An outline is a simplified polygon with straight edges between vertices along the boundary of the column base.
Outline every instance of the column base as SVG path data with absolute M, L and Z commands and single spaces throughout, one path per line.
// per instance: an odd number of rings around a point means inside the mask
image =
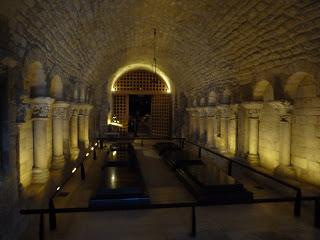
M 221 143 L 219 151 L 224 154 L 227 153 L 228 153 L 227 145 L 226 147 L 223 143 L 222 145 Z
M 34 168 L 32 170 L 32 182 L 35 183 L 46 183 L 49 177 L 49 171 L 48 169 Z
M 65 162 L 65 159 L 63 155 L 59 156 L 53 156 L 53 160 L 51 166 L 52 169 L 60 169 L 64 166 Z
M 292 178 L 296 178 L 297 174 L 296 175 L 296 171 L 293 166 L 282 165 L 280 164 L 279 166 L 275 168 L 274 173 L 276 175 Z
M 257 154 L 248 154 L 247 157 L 247 161 L 249 164 L 250 165 L 255 166 L 259 165 L 259 158 Z
M 85 141 L 84 142 L 84 146 L 85 148 L 89 148 L 90 144 L 91 143 L 87 140 Z
M 71 148 L 70 150 L 70 154 L 71 160 L 76 160 L 78 157 L 80 152 L 79 148 L 75 147 L 77 148 Z
M 215 148 L 213 144 L 206 144 L 205 147 L 211 149 L 215 149 Z

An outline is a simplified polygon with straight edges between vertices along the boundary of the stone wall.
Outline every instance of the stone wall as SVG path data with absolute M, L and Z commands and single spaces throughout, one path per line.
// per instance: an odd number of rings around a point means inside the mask
M 157 67 L 169 76 L 183 101 L 177 96 L 178 104 L 175 108 L 175 134 L 186 136 L 219 149 L 228 144 L 227 153 L 236 154 L 242 157 L 249 155 L 262 166 L 279 173 L 283 173 L 279 166 L 289 162 L 290 170 L 296 178 L 320 185 L 319 165 L 320 133 L 320 102 L 319 98 L 320 62 L 320 1 L 239 0 L 219 1 L 174 1 L 170 0 L 152 1 L 75 1 L 27 0 L 17 1 L 13 0 L 0 2 L 0 64 L 14 68 L 12 58 L 16 60 L 15 76 L 9 78 L 10 110 L 13 115 L 17 113 L 23 97 L 33 98 L 35 84 L 40 84 L 39 92 L 46 97 L 54 75 L 59 75 L 66 89 L 63 100 L 72 104 L 73 113 L 77 116 L 76 106 L 80 101 L 79 93 L 91 88 L 93 103 L 100 106 L 100 130 L 104 127 L 109 108 L 106 95 L 108 82 L 118 70 L 132 64 L 144 64 L 152 67 L 153 53 L 153 28 L 157 28 L 156 51 Z M 15 205 L 18 199 L 18 185 L 27 186 L 30 182 L 29 171 L 35 149 L 32 143 L 30 118 L 23 121 L 18 136 L 15 131 L 19 122 L 13 116 L 4 125 L 11 131 L 2 135 L 7 139 L 5 147 L 5 167 L 0 170 L 0 191 L 6 193 L 3 200 Z M 220 122 L 221 109 L 216 112 L 216 107 L 223 104 L 238 104 L 235 126 L 229 119 L 225 122 Z M 47 131 L 47 161 L 51 164 L 53 148 L 52 118 L 48 117 Z M 257 117 L 244 106 L 246 102 L 264 102 Z M 283 132 L 290 133 L 289 148 L 282 142 Z M 30 65 L 40 77 L 33 82 L 29 70 Z M 210 117 L 212 126 L 207 129 L 208 119 L 197 116 L 199 112 Z M 63 155 L 68 156 L 68 144 L 65 136 Z M 257 129 L 257 140 L 252 141 L 253 136 L 252 129 Z M 197 108 L 192 112 L 186 113 L 186 108 Z M 73 148 L 72 156 L 77 155 L 77 147 Z M 236 137 L 236 146 L 229 145 Z M 70 123 L 78 124 L 76 116 Z M 90 124 L 92 128 L 95 120 L 91 118 Z M 289 102 L 292 109 L 286 109 Z

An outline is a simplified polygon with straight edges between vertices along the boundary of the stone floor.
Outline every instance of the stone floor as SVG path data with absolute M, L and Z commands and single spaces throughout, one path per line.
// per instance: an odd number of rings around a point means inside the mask
M 197 218 L 197 235 L 195 239 L 224 239 L 263 240 L 320 239 L 320 230 L 313 227 L 313 207 L 307 203 L 303 206 L 301 218 L 292 217 L 292 203 L 267 203 L 263 204 L 237 205 L 203 207 L 196 208 Z M 193 239 L 190 235 L 191 227 L 191 209 L 187 208 L 174 209 L 142 210 L 67 214 L 60 214 L 57 218 L 57 230 L 53 232 L 46 230 L 46 239 L 87 239 L 140 239 Z M 145 144 L 143 148 L 135 144 L 140 165 L 152 202 L 182 202 L 191 201 L 194 199 L 178 180 L 175 175 L 156 155 L 150 144 Z M 90 162 L 86 165 L 87 173 L 87 180 L 81 184 L 78 171 L 62 191 L 63 194 L 55 199 L 55 207 L 86 207 L 90 196 L 94 193 L 100 178 L 99 170 L 105 153 L 99 152 L 99 160 Z M 235 170 L 248 189 L 255 192 L 255 196 L 279 195 L 278 191 L 273 191 L 269 186 L 259 183 L 240 174 Z M 23 239 L 37 239 L 33 237 Z

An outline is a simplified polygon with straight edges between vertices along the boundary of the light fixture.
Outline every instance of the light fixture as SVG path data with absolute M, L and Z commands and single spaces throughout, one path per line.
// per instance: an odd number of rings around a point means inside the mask
M 60 189 L 60 185 L 59 188 L 58 186 L 56 190 L 59 191 Z
M 77 169 L 78 168 L 74 168 L 72 171 L 73 174 Z
M 92 152 L 94 149 L 94 147 L 91 147 Z
M 86 153 L 85 157 L 86 156 L 87 158 L 90 154 L 91 153 Z

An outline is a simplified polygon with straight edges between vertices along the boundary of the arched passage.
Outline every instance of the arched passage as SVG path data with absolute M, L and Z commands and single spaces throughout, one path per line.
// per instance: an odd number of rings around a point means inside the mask
M 274 94 L 272 85 L 266 80 L 262 80 L 258 82 L 257 82 L 253 90 L 253 99 L 256 100 L 270 101 L 274 100 Z
M 150 71 L 143 69 L 136 69 L 125 73 L 113 82 L 111 90 L 112 90 L 112 104 L 111 115 L 107 122 L 111 125 L 116 126 L 115 129 L 121 132 L 130 132 L 138 134 L 169 136 L 171 135 L 171 120 L 172 110 L 171 87 L 162 77 Z

